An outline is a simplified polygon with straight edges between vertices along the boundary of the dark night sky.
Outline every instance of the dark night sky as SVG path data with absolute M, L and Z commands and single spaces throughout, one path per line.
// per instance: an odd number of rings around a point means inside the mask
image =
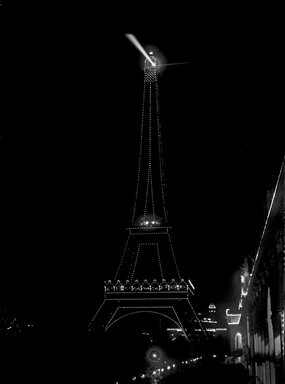
M 164 10 L 164 17 L 154 22 L 136 24 L 113 13 L 112 18 L 91 8 L 75 6 L 53 10 L 31 1 L 27 7 L 16 2 L 2 9 L 2 58 L 1 165 L 1 302 L 35 320 L 72 318 L 83 324 L 92 316 L 103 298 L 103 280 L 112 276 L 120 257 L 134 195 L 138 138 L 140 122 L 143 79 L 140 55 L 125 37 L 124 33 L 134 33 L 144 46 L 155 45 L 169 62 L 196 61 L 194 64 L 168 67 L 160 77 L 161 119 L 163 134 L 169 208 L 177 259 L 181 269 L 194 283 L 201 305 L 207 305 L 212 301 L 222 305 L 231 304 L 236 273 L 245 256 L 255 254 L 265 219 L 266 190 L 275 185 L 284 154 L 284 67 L 282 29 L 278 16 L 281 8 L 261 17 L 254 11 L 233 16 L 233 9 L 224 19 L 217 8 L 203 13 L 198 1 L 192 3 L 187 15 L 175 8 L 175 25 L 170 22 L 171 9 Z

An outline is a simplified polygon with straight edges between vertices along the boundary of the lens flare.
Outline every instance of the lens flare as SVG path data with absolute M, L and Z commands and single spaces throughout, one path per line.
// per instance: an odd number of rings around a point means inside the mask
M 197 61 L 189 61 L 185 62 L 181 62 L 171 63 L 161 64 L 161 66 L 171 66 L 182 65 L 191 64 L 200 63 Z
M 163 357 L 163 353 L 161 349 L 158 347 L 151 347 L 146 353 L 146 358 L 147 362 L 151 364 L 155 364 L 159 362 L 160 362 Z

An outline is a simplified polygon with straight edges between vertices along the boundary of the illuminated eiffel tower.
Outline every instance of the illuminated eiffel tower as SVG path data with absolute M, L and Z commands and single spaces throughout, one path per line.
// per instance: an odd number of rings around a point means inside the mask
M 159 91 L 157 77 L 159 69 L 159 63 L 155 56 L 150 52 L 151 61 L 146 59 L 144 65 L 144 78 L 141 129 L 140 135 L 137 180 L 135 194 L 134 205 L 127 239 L 114 277 L 105 284 L 104 301 L 91 321 L 89 331 L 100 329 L 106 331 L 114 324 L 132 314 L 143 312 L 149 312 L 167 317 L 181 330 L 188 340 L 195 328 L 203 329 L 192 305 L 190 298 L 194 293 L 194 287 L 190 280 L 186 281 L 180 273 L 175 256 L 166 206 L 161 133 L 159 114 Z

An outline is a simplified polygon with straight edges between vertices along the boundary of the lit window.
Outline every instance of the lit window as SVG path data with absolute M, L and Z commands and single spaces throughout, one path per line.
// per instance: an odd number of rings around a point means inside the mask
M 238 332 L 235 336 L 235 349 L 242 349 L 242 337 L 241 333 Z

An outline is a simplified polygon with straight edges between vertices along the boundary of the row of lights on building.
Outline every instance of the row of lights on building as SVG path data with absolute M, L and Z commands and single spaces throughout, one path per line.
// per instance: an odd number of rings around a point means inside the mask
M 120 279 L 114 284 L 110 279 L 106 284 L 105 282 L 104 288 L 105 292 L 128 292 L 151 291 L 187 291 L 188 287 L 183 277 L 178 284 L 175 280 L 176 279 L 172 279 L 169 283 L 164 279 L 159 283 L 156 279 L 152 279 L 154 280 L 150 284 L 146 278 L 141 284 L 137 279 L 132 283 L 128 279 L 123 284 Z

